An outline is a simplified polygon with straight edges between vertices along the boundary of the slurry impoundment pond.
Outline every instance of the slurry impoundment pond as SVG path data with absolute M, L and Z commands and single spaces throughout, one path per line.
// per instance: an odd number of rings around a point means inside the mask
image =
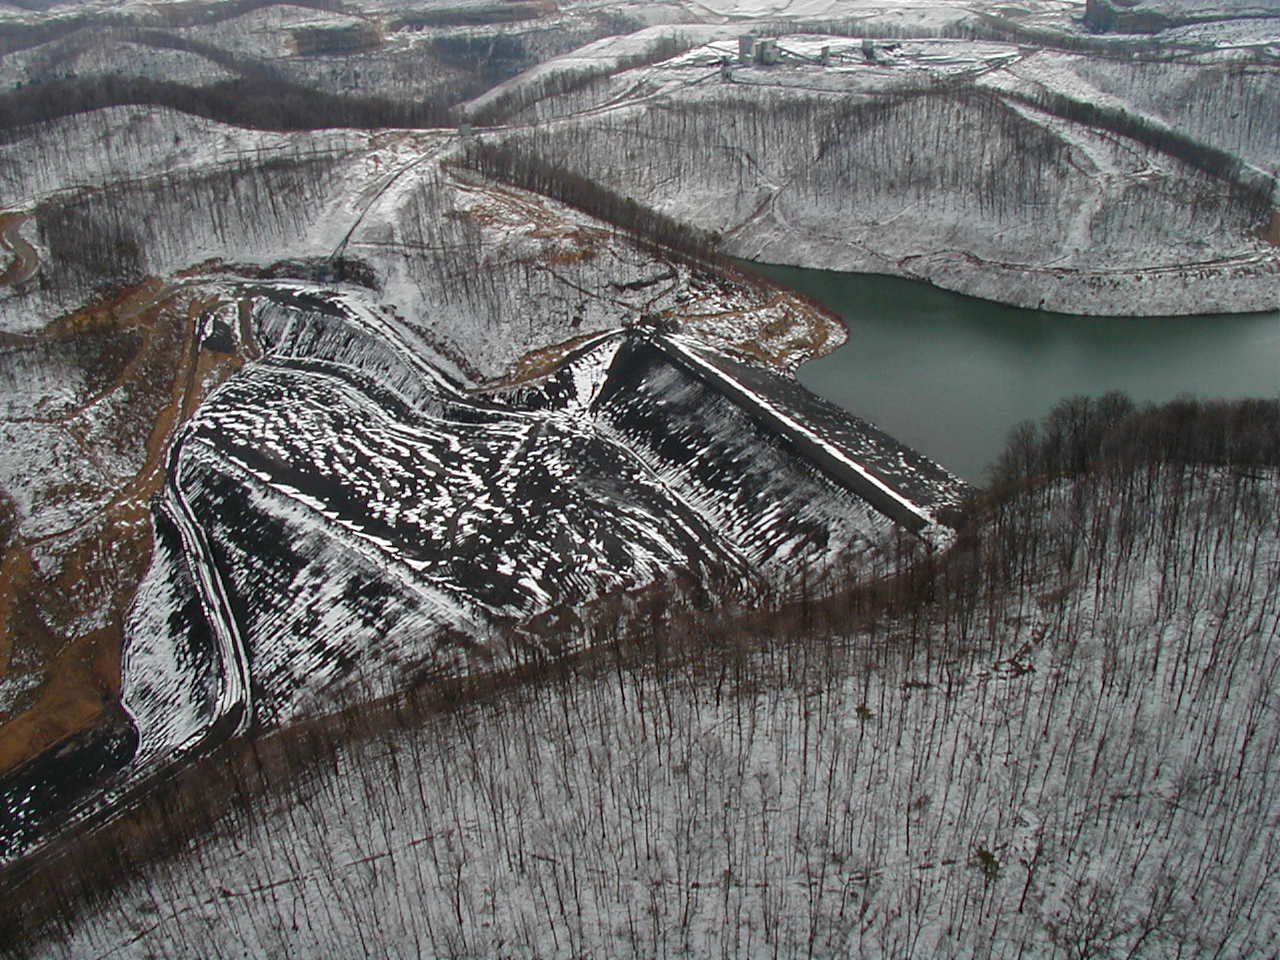
M 849 342 L 831 355 L 803 364 L 798 379 L 811 390 L 887 431 L 971 482 L 983 483 L 987 467 L 1003 448 L 1011 427 L 1025 420 L 1040 420 L 1061 398 L 1123 390 L 1137 402 L 1162 402 L 1184 394 L 1210 398 L 1275 397 L 1280 389 L 1280 313 L 1183 317 L 1123 318 L 1062 315 L 995 304 L 898 278 L 751 264 L 750 269 L 823 303 L 842 317 L 849 328 Z

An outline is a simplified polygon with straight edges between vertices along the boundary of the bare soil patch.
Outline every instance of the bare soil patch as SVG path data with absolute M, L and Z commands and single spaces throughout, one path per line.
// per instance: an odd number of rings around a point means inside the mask
M 243 356 L 203 350 L 195 339 L 200 314 L 217 306 L 217 300 L 152 279 L 49 324 L 35 342 L 91 344 L 78 358 L 99 370 L 88 378 L 95 388 L 84 404 L 64 412 L 64 422 L 88 459 L 109 449 L 142 463 L 98 513 L 81 527 L 32 541 L 11 530 L 0 546 L 0 677 L 18 669 L 40 677 L 39 685 L 0 726 L 0 774 L 6 773 L 42 752 L 93 726 L 118 703 L 124 625 L 133 596 L 150 562 L 154 544 L 148 504 L 164 480 L 164 457 L 176 429 L 194 412 L 207 390 L 244 365 Z M 36 565 L 33 550 L 38 545 L 58 562 Z M 86 618 L 106 625 L 87 630 L 75 626 Z M 86 494 L 69 486 L 62 495 L 74 499 Z M 89 407 L 100 404 L 91 419 L 80 419 Z M 114 349 L 124 340 L 132 341 L 124 352 Z M 106 428 L 89 433 L 87 421 Z
M 25 213 L 2 213 L 0 217 L 0 247 L 12 254 L 15 259 L 0 277 L 0 286 L 7 285 L 19 287 L 32 279 L 39 269 L 40 264 L 38 251 L 18 233 L 19 229 L 30 217 Z

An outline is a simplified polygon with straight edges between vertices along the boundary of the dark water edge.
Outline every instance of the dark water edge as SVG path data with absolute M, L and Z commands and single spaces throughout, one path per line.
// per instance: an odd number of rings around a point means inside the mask
M 1122 389 L 1140 403 L 1166 401 L 1185 394 L 1208 398 L 1276 397 L 1280 391 L 1280 312 L 1184 317 L 1121 318 L 1067 315 L 1012 307 L 948 292 L 916 280 L 750 263 L 750 270 L 823 303 L 843 318 L 849 330 L 849 342 L 833 354 L 804 364 L 798 377 L 807 388 L 867 420 L 971 482 L 984 483 L 986 469 L 1003 448 L 1011 427 L 1025 420 L 1039 420 L 1063 397 Z

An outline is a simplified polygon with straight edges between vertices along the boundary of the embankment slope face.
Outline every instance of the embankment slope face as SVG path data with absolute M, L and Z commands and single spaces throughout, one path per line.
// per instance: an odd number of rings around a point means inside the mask
M 962 482 L 865 424 L 824 405 L 828 439 L 808 438 L 760 414 L 778 404 L 727 372 L 709 377 L 681 359 L 684 351 L 638 333 L 612 333 L 581 349 L 544 382 L 507 390 L 493 400 L 466 393 L 404 344 L 358 300 L 284 284 L 262 287 L 256 318 L 264 359 L 217 391 L 186 426 L 171 458 L 169 518 L 199 533 L 163 541 L 143 592 L 153 602 L 184 596 L 173 575 L 217 583 L 202 606 L 226 610 L 182 633 L 137 630 L 128 649 L 124 700 L 141 729 L 140 765 L 167 760 L 244 703 L 225 696 L 226 675 L 242 672 L 253 691 L 252 720 L 267 727 L 322 714 L 354 699 L 383 697 L 425 680 L 511 667 L 529 659 L 572 652 L 591 641 L 567 626 L 551 637 L 526 631 L 527 624 L 554 611 L 566 616 L 618 594 L 654 587 L 731 602 L 765 605 L 804 587 L 817 591 L 829 573 L 878 579 L 904 557 L 901 537 L 945 544 L 948 530 L 939 523 L 966 493 Z M 866 464 L 856 485 L 811 453 L 819 445 L 853 473 L 856 458 Z M 148 605 L 136 608 L 137 625 L 181 618 Z M 208 640 L 234 633 L 231 654 Z
M 124 639 L 123 702 L 132 720 L 137 752 L 107 773 L 112 795 L 137 796 L 151 779 L 238 733 L 289 724 L 431 681 L 506 669 L 579 649 L 600 638 L 576 612 L 650 590 L 762 606 L 817 589 L 834 572 L 877 578 L 948 540 L 947 517 L 967 491 L 963 483 L 869 426 L 813 399 L 827 432 L 806 433 L 786 368 L 835 335 L 830 319 L 810 305 L 761 283 L 628 235 L 543 197 L 444 169 L 430 151 L 375 179 L 330 259 L 296 257 L 265 266 L 207 261 L 174 281 L 204 306 L 191 319 L 187 349 L 199 369 L 205 354 L 242 358 L 236 375 L 217 379 L 171 423 L 148 569 L 129 605 L 114 612 Z M 68 764 L 52 760 L 39 781 L 14 786 L 5 856 L 14 857 L 47 838 L 45 825 L 93 819 L 102 811 L 84 791 L 34 803 Z M 181 259 L 204 234 L 190 220 L 178 232 L 139 221 L 137 256 Z M 276 214 L 285 251 L 306 251 L 308 223 Z M 560 338 L 561 346 L 530 360 L 521 351 Z M 22 524 L 37 522 L 41 512 L 23 504 Z M 91 195 L 82 201 L 86 217 L 104 201 Z

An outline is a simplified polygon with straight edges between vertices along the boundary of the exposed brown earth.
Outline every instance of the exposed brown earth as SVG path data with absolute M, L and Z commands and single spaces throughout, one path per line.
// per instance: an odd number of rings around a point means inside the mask
M 18 287 L 33 279 L 40 267 L 39 255 L 34 247 L 19 234 L 19 229 L 30 218 L 26 213 L 0 213 L 0 247 L 12 254 L 15 259 L 0 277 L 0 286 L 8 285 Z
M 702 312 L 684 306 L 660 311 L 656 318 L 695 334 L 708 343 L 737 352 L 764 365 L 784 370 L 793 369 L 803 361 L 829 353 L 843 344 L 847 336 L 842 321 L 823 306 L 804 297 L 761 284 L 757 278 L 724 262 L 716 264 L 716 273 L 702 273 L 687 263 L 678 268 L 685 281 L 677 279 L 675 266 L 670 280 L 646 298 L 627 302 L 605 293 L 582 290 L 583 295 L 610 302 L 624 313 L 647 313 L 674 284 L 685 283 L 700 295 L 691 298 L 690 307 L 703 300 L 704 292 L 713 300 L 730 300 L 734 305 L 727 309 Z M 563 264 L 600 258 L 614 238 L 608 231 L 582 224 L 571 225 L 528 196 L 510 189 L 488 187 L 484 199 L 453 215 L 470 218 L 491 228 L 517 229 L 533 224 L 532 236 L 545 243 L 544 252 L 533 266 L 551 270 Z M 502 378 L 485 385 L 485 389 L 503 388 L 547 377 L 571 352 L 605 331 L 595 330 L 532 351 L 517 360 Z M 476 193 L 466 173 L 454 174 L 463 194 Z
M 830 353 L 844 342 L 843 326 L 824 311 L 786 294 L 779 294 L 760 304 L 752 304 L 731 310 L 700 314 L 675 312 L 668 318 L 683 328 L 696 332 L 702 339 L 729 349 L 769 367 L 785 370 L 795 368 L 800 362 Z M 502 389 L 539 380 L 554 373 L 572 352 L 600 336 L 597 331 L 531 351 L 517 360 L 503 378 L 485 385 L 484 390 Z
M 499 389 L 539 380 L 552 374 L 567 357 L 575 350 L 600 336 L 598 332 L 577 336 L 561 343 L 551 345 L 529 352 L 517 360 L 507 375 L 494 383 L 486 385 L 483 389 Z
M 90 461 L 108 448 L 142 463 L 93 518 L 79 527 L 35 540 L 23 538 L 13 529 L 0 543 L 0 676 L 19 669 L 42 678 L 38 687 L 0 729 L 0 774 L 10 770 L 76 733 L 92 728 L 118 701 L 124 624 L 135 591 L 149 564 L 154 544 L 148 503 L 164 481 L 164 456 L 176 428 L 193 413 L 206 391 L 243 365 L 243 357 L 203 350 L 195 340 L 199 314 L 218 305 L 216 299 L 151 280 L 48 325 L 35 340 L 36 344 L 94 343 L 82 361 L 110 375 L 87 400 L 60 419 Z M 106 625 L 87 631 L 75 625 L 88 617 Z M 84 497 L 86 492 L 68 487 L 64 498 Z M 99 405 L 93 419 L 82 416 L 93 405 Z M 44 559 L 37 565 L 33 549 L 43 550 Z M 102 406 L 103 398 L 122 402 Z M 47 559 L 52 547 L 56 562 Z
M 828 311 L 790 294 L 774 294 L 764 302 L 726 311 L 702 314 L 682 313 L 676 318 L 681 325 L 697 332 L 699 336 L 713 343 L 718 343 L 770 367 L 790 370 L 805 360 L 827 355 L 845 342 L 844 325 Z M 731 321 L 738 321 L 739 336 L 724 336 L 724 328 Z

